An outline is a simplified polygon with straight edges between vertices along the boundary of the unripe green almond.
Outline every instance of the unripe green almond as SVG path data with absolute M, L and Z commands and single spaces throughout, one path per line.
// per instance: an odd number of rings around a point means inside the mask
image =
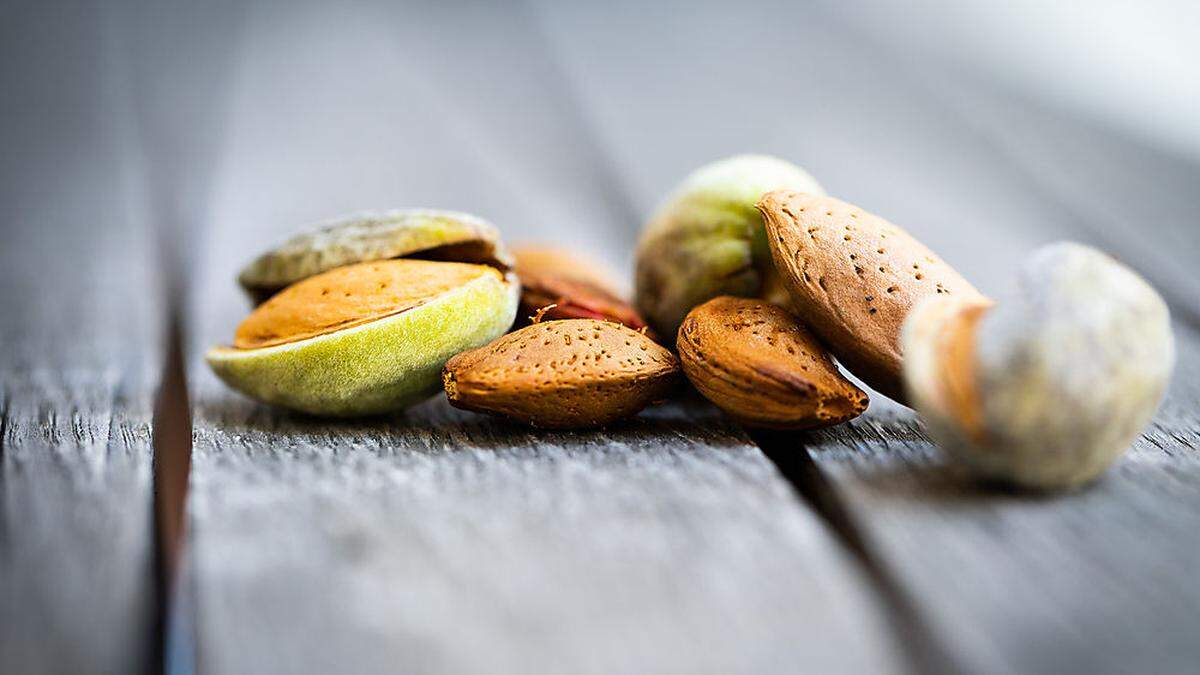
M 487 343 L 506 332 L 515 320 L 519 286 L 494 268 L 478 265 L 407 260 L 393 260 L 342 267 L 295 284 L 258 308 L 272 315 L 256 322 L 253 314 L 239 331 L 237 344 L 266 346 L 212 348 L 207 357 L 208 364 L 225 383 L 242 393 L 265 402 L 316 415 L 347 417 L 395 411 L 423 400 L 439 389 L 441 368 L 451 356 Z M 362 267 L 396 268 L 397 310 L 389 313 L 387 290 L 373 277 L 346 283 L 346 277 Z M 345 306 L 355 301 L 362 317 L 355 317 Z M 426 298 L 413 288 L 432 288 Z M 289 334 L 308 337 L 290 341 Z M 324 296 L 330 296 L 327 306 L 320 303 Z
M 784 160 L 763 155 L 740 155 L 712 163 L 690 174 L 648 223 L 638 243 L 636 254 L 636 306 L 661 336 L 674 336 L 685 315 L 695 306 L 719 295 L 760 297 L 768 277 L 774 273 L 761 218 L 754 206 L 765 193 L 781 189 L 824 195 L 821 187 L 807 172 Z
M 909 396 L 939 444 L 982 477 L 1037 489 L 1073 488 L 1097 478 L 1130 445 L 1152 417 L 1164 393 L 1174 362 L 1174 346 L 1167 306 L 1154 289 L 1130 269 L 1093 248 L 1062 242 L 1039 249 L 1022 269 L 1018 296 L 990 307 L 968 297 L 939 295 L 927 298 L 910 313 L 903 328 L 904 374 Z
M 256 304 L 295 282 L 340 266 L 361 262 L 407 257 L 488 264 L 506 272 L 512 265 L 512 259 L 501 243 L 497 229 L 485 220 L 465 213 L 425 209 L 412 209 L 362 213 L 319 224 L 313 230 L 294 236 L 276 248 L 261 255 L 239 273 L 238 281 Z

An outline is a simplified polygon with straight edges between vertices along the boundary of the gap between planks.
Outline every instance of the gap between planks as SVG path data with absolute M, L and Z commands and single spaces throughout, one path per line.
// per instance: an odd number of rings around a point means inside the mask
M 183 357 L 182 327 L 176 306 L 167 313 L 166 352 L 154 408 L 152 442 L 153 456 L 152 467 L 155 568 L 155 581 L 158 597 L 148 673 L 159 675 L 180 671 L 195 672 L 194 664 L 175 664 L 178 668 L 168 667 L 168 656 L 175 651 L 168 648 L 168 642 L 180 640 L 190 642 L 190 635 L 179 634 L 175 627 L 194 625 L 190 620 L 179 621 L 180 572 L 186 533 L 186 506 L 192 447 L 192 428 L 186 370 Z M 170 297 L 171 305 L 178 305 L 178 297 Z
M 804 432 L 747 429 L 746 433 L 793 487 L 798 495 L 830 528 L 838 540 L 861 566 L 874 594 L 880 599 L 887 623 L 895 634 L 902 653 L 907 659 L 908 670 L 913 673 L 965 673 L 936 637 L 928 622 L 903 587 L 875 553 L 873 545 L 858 524 L 832 484 L 809 454 Z
M 7 389 L 0 385 L 0 486 L 6 486 L 6 447 L 8 430 L 10 406 L 9 395 Z M 7 518 L 0 517 L 0 550 L 8 550 L 8 540 L 9 536 Z M 0 490 L 0 495 L 4 494 Z

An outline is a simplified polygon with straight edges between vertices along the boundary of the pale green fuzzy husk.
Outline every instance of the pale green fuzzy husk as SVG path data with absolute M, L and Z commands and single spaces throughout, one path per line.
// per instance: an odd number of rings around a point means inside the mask
M 1096 479 L 1129 447 L 1153 417 L 1166 389 L 1174 362 L 1174 344 L 1167 305 L 1152 287 L 1131 270 L 1099 251 L 1078 244 L 1062 243 L 1041 247 L 1022 269 L 1020 295 L 991 309 L 980 321 L 976 333 L 976 385 L 983 418 L 984 442 L 971 437 L 933 392 L 938 354 L 934 340 L 940 324 L 965 304 L 947 297 L 929 298 L 911 312 L 904 326 L 905 377 L 911 399 L 938 443 L 980 476 L 1028 488 L 1045 490 L 1077 487 Z
M 258 400 L 316 415 L 350 417 L 395 411 L 421 401 L 439 389 L 440 372 L 446 361 L 456 354 L 485 344 L 506 332 L 515 318 L 519 290 L 517 284 L 488 273 L 413 309 L 357 327 L 278 346 L 248 350 L 219 347 L 208 352 L 207 361 L 217 375 L 231 387 Z
M 986 447 L 963 447 L 962 452 L 984 474 L 1032 488 L 1074 487 L 1095 479 L 1125 451 L 1151 420 L 1164 394 L 1174 363 L 1174 344 L 1167 304 L 1143 278 L 1100 251 L 1071 242 L 1044 246 L 1032 255 L 1021 274 L 1022 303 L 1003 303 L 980 321 L 977 357 L 985 423 L 992 442 Z
M 649 222 L 637 246 L 636 303 L 661 335 L 673 336 L 686 313 L 693 307 L 719 295 L 757 296 L 761 290 L 764 269 L 772 265 L 760 215 L 754 206 L 766 192 L 787 189 L 813 194 L 825 194 L 819 184 L 802 169 L 781 159 L 760 155 L 742 155 L 711 163 L 690 174 Z
M 480 262 L 497 265 L 503 269 L 511 266 L 512 261 L 500 241 L 497 229 L 486 221 L 466 213 L 425 209 L 412 209 L 362 213 L 319 224 L 309 231 L 297 235 L 248 264 L 239 274 L 238 281 L 255 299 L 261 300 L 263 291 L 277 290 L 303 279 L 339 266 L 361 262 L 411 256 L 449 245 L 473 244 L 480 248 L 478 259 L 464 259 L 465 262 Z

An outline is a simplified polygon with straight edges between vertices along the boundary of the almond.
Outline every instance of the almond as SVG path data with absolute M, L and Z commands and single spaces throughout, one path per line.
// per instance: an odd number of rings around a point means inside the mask
M 632 416 L 652 402 L 665 398 L 680 378 L 676 356 L 641 333 L 616 323 L 587 319 L 538 322 L 504 336 L 480 348 L 457 355 L 448 362 L 443 372 L 443 384 L 451 404 L 462 409 L 503 415 L 541 428 L 585 428 L 602 426 Z
M 903 330 L 905 380 L 914 406 L 941 447 L 982 478 L 1039 490 L 1073 488 L 1096 479 L 1120 456 L 1151 419 L 1165 391 L 1174 362 L 1174 345 L 1168 308 L 1156 291 L 1135 272 L 1095 249 L 1071 242 L 1044 246 L 1031 256 L 1018 275 L 1018 293 L 993 306 L 942 295 L 926 299 L 910 313 Z
M 934 253 L 902 229 L 881 218 L 835 198 L 792 191 L 775 191 L 763 196 L 758 205 L 766 226 L 771 255 L 793 300 L 797 313 L 847 368 L 873 388 L 903 403 L 902 363 L 899 339 L 903 322 L 912 307 L 923 298 L 939 295 L 983 299 L 975 288 Z
M 678 334 L 677 347 L 684 372 L 699 392 L 736 420 L 748 426 L 783 429 L 817 428 L 839 424 L 860 415 L 867 406 L 868 396 L 842 375 L 829 354 L 813 335 L 783 309 L 766 301 L 721 296 L 694 308 L 685 318 Z
M 763 195 L 773 190 L 789 189 L 815 193 L 823 192 L 819 184 L 803 169 L 783 159 L 762 155 L 738 155 L 707 164 L 688 175 L 647 222 L 639 238 L 635 252 L 635 304 L 664 340 L 673 339 L 685 315 L 696 305 L 718 296 L 764 297 L 772 266 L 760 215 L 754 209 Z
M 492 266 L 473 264 L 400 259 L 361 263 L 339 267 L 292 284 L 259 306 L 237 329 L 232 346 L 212 348 L 206 358 L 215 373 L 231 387 L 259 400 L 312 414 L 344 417 L 395 411 L 417 402 L 436 392 L 442 366 L 453 354 L 482 345 L 504 333 L 511 326 L 517 306 L 517 285 Z
M 411 260 L 387 260 L 340 267 L 294 284 L 257 307 L 240 325 L 235 333 L 234 346 L 240 350 L 285 344 L 367 323 L 411 309 L 482 276 L 501 277 L 494 268 L 482 265 Z
M 415 258 L 486 264 L 505 272 L 512 266 L 512 259 L 500 240 L 498 230 L 485 220 L 465 213 L 426 209 L 413 209 L 361 213 L 322 223 L 291 238 L 275 248 L 262 254 L 239 272 L 238 281 L 256 305 L 284 288 L 305 278 L 342 266 L 361 262 L 403 258 Z
M 525 273 L 557 276 L 585 282 L 600 288 L 613 295 L 619 295 L 620 282 L 611 269 L 590 258 L 565 249 L 549 246 L 526 245 L 512 249 L 512 255 L 516 269 Z
M 619 322 L 635 330 L 645 329 L 646 323 L 635 309 L 616 292 L 608 274 L 597 263 L 561 250 L 537 248 L 514 251 L 516 270 L 522 284 L 520 313 L 522 317 L 540 316 L 540 320 L 587 318 Z

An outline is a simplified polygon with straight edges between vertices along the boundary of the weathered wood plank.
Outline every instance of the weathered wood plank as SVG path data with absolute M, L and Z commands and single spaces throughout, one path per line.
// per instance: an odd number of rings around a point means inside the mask
M 1179 325 L 1180 362 L 1167 402 L 1153 425 L 1103 481 L 1076 494 L 1040 498 L 985 490 L 941 460 L 908 412 L 893 406 L 876 410 L 869 417 L 842 430 L 800 438 L 840 494 L 876 555 L 885 562 L 972 672 L 1186 672 L 1200 657 L 1194 638 L 1200 625 L 1200 591 L 1192 581 L 1200 555 L 1195 533 L 1200 524 L 1197 484 L 1200 480 L 1197 380 L 1200 375 L 1200 341 L 1187 327 Z
M 236 268 L 257 251 L 305 222 L 365 207 L 428 205 L 472 210 L 492 219 L 509 235 L 573 243 L 613 262 L 629 255 L 631 226 L 580 122 L 551 74 L 525 16 L 500 8 L 358 6 L 333 10 L 313 4 L 258 8 L 249 15 L 207 232 L 196 251 L 192 374 L 195 430 L 190 521 L 200 660 L 209 672 L 792 672 L 796 670 L 890 672 L 904 667 L 869 586 L 856 564 L 757 449 L 705 406 L 693 403 L 662 408 L 627 426 L 596 433 L 537 433 L 448 408 L 440 399 L 397 417 L 354 423 L 326 423 L 267 410 L 222 388 L 198 359 L 201 348 L 229 337 L 246 304 L 232 282 Z
M 7 673 L 137 673 L 152 668 L 156 649 L 156 590 L 151 488 L 151 408 L 161 356 L 162 305 L 152 246 L 154 238 L 138 199 L 138 149 L 122 119 L 126 116 L 112 43 L 101 9 L 93 3 L 33 4 L 8 8 L 0 25 L 0 147 L 0 335 L 0 671 Z
M 887 671 L 893 667 L 880 651 L 881 634 L 851 560 L 831 549 L 827 531 L 796 503 L 770 463 L 725 424 L 679 408 L 662 410 L 638 423 L 603 434 L 536 434 L 451 411 L 439 400 L 400 419 L 340 428 L 271 415 L 247 406 L 202 398 L 197 423 L 193 509 L 202 660 L 210 671 L 322 672 L 352 663 L 355 672 L 789 672 L 793 669 Z
M 1107 235 L 1133 213 L 1117 209 L 1119 197 L 1097 198 L 1109 217 L 1101 220 L 1072 209 L 1089 187 L 1076 179 L 1070 195 L 1050 178 L 1064 178 L 1075 161 L 1102 165 L 1078 176 L 1110 174 L 1104 185 L 1118 180 L 1124 148 L 1090 135 L 1086 144 L 1052 143 L 1060 129 L 1027 121 L 1045 147 L 1036 159 L 1063 153 L 1054 175 L 1033 174 L 997 147 L 999 142 L 903 65 L 904 58 L 819 12 L 789 6 L 698 4 L 685 13 L 643 7 L 587 8 L 544 3 L 542 20 L 622 173 L 637 175 L 635 202 L 644 213 L 689 168 L 733 151 L 768 151 L 796 160 L 814 172 L 830 191 L 909 227 L 989 292 L 1001 292 L 1024 254 L 1040 243 L 1064 237 L 1099 242 L 1159 279 L 1158 260 L 1168 260 L 1172 270 L 1185 263 L 1185 257 L 1168 258 L 1196 242 L 1179 224 L 1160 231 L 1171 246 L 1129 244 L 1131 234 Z M 1150 431 L 1102 483 L 1078 494 L 1043 500 L 984 491 L 947 469 L 910 412 L 877 397 L 865 419 L 828 433 L 793 436 L 796 450 L 806 447 L 875 561 L 903 592 L 959 668 L 972 672 L 1181 672 L 1196 663 L 1200 611 L 1193 571 L 1200 560 L 1200 542 L 1194 535 L 1200 504 L 1197 474 L 1196 336 L 1180 325 L 1181 365 L 1166 405 Z M 1158 178 L 1128 175 L 1128 185 L 1181 185 L 1192 168 L 1181 174 L 1160 170 Z M 1177 208 L 1195 198 L 1172 190 L 1168 208 L 1162 198 L 1150 209 Z M 1178 302 L 1191 302 L 1174 276 L 1164 289 Z

